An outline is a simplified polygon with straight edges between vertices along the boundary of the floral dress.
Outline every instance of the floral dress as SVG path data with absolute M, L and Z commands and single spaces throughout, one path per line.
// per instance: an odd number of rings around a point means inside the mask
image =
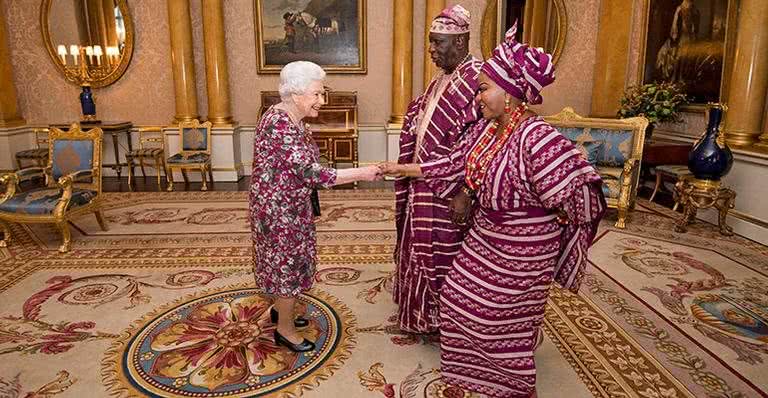
M 249 199 L 249 214 L 254 252 L 254 270 L 257 286 L 267 293 L 287 297 L 295 296 L 311 287 L 316 267 L 316 234 L 310 198 L 313 188 L 332 186 L 336 179 L 336 170 L 319 165 L 319 150 L 305 124 L 295 125 L 285 111 L 272 107 L 264 113 L 254 135 L 254 150 Z

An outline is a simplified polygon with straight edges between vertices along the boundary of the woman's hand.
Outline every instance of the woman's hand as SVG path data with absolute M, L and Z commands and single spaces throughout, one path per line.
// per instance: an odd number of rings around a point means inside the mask
M 463 226 L 467 224 L 470 215 L 472 199 L 463 189 L 450 201 L 449 208 L 451 212 L 451 218 L 454 223 L 458 225 Z
M 410 163 L 412 164 L 399 164 L 392 162 L 383 162 L 378 164 L 378 166 L 381 170 L 383 175 L 390 176 L 418 177 L 422 177 L 422 173 L 420 164 Z
M 381 170 L 381 174 L 387 176 L 400 176 L 402 172 L 402 168 L 399 164 L 392 162 L 383 162 L 376 165 Z
M 376 181 L 381 179 L 381 172 L 378 166 L 372 166 L 368 166 L 356 168 L 337 169 L 337 176 L 334 185 L 340 185 L 360 181 Z
M 381 170 L 378 166 L 374 165 L 363 167 L 359 168 L 361 173 L 360 175 L 362 181 L 378 181 L 382 179 L 382 175 Z

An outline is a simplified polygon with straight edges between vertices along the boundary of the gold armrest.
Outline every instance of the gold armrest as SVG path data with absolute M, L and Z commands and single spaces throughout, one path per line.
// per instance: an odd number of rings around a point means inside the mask
M 92 178 L 96 171 L 92 169 L 84 169 L 62 176 L 58 179 L 57 184 L 61 189 L 69 189 L 71 192 L 71 187 L 73 183 L 88 178 Z
M 19 187 L 18 183 L 28 180 L 35 176 L 42 175 L 44 176 L 44 167 L 34 166 L 18 170 L 14 172 L 3 174 L 0 178 L 0 185 L 6 185 L 6 190 L 0 200 L 0 204 L 14 196 Z
M 57 203 L 54 209 L 54 215 L 58 218 L 63 217 L 69 202 L 72 196 L 73 184 L 75 177 L 79 172 L 76 172 L 60 177 L 56 183 L 61 190 L 62 190 L 62 194 Z
M 2 203 L 14 196 L 17 189 L 18 181 L 18 177 L 16 173 L 7 173 L 0 176 L 0 185 L 5 185 L 6 189 L 3 195 L 0 199 L 0 203 Z
M 72 178 L 72 182 L 78 182 L 85 179 L 92 178 L 96 171 L 92 170 L 81 170 L 76 172 L 68 174 L 67 176 Z

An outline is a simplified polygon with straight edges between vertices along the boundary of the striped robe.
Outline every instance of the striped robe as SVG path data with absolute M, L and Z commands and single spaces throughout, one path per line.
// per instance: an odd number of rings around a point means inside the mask
M 424 179 L 400 178 L 395 179 L 397 243 L 395 250 L 396 273 L 393 295 L 395 301 L 399 306 L 399 327 L 405 331 L 419 333 L 436 332 L 439 325 L 438 293 L 448 269 L 461 244 L 463 233 L 451 222 L 448 207 L 449 201 L 461 186 L 462 181 L 435 180 L 427 183 Z M 438 101 L 422 139 L 420 148 L 416 152 L 417 131 L 421 115 L 428 106 L 428 102 L 437 86 L 437 79 L 433 80 L 424 94 L 409 104 L 400 139 L 398 163 L 422 163 L 447 156 L 467 128 L 479 119 L 479 111 L 474 97 L 477 88 L 480 62 L 472 57 L 456 68 Z
M 534 348 L 537 330 L 543 319 L 545 306 L 553 280 L 572 290 L 577 291 L 586 262 L 587 252 L 606 207 L 599 175 L 582 157 L 572 143 L 539 117 L 530 117 L 522 122 L 490 164 L 476 201 L 472 216 L 472 224 L 441 290 L 441 370 L 445 382 L 494 397 L 529 397 L 535 390 Z M 426 178 L 455 180 L 457 174 L 463 174 L 465 158 L 489 123 L 476 124 L 449 158 L 421 166 Z M 557 220 L 557 211 L 564 211 L 570 223 L 562 226 Z

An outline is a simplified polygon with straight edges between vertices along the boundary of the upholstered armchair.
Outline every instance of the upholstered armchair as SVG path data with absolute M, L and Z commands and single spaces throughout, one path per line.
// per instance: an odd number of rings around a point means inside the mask
M 578 115 L 572 108 L 566 107 L 558 114 L 544 118 L 580 148 L 589 162 L 593 164 L 603 179 L 603 190 L 608 206 L 618 210 L 618 218 L 615 224 L 616 228 L 625 228 L 630 209 L 634 208 L 640 174 L 640 169 L 645 131 L 649 121 L 643 117 L 637 117 L 624 119 L 604 118 L 589 118 Z
M 179 169 L 184 179 L 185 183 L 189 182 L 187 174 L 188 169 L 199 170 L 201 174 L 202 184 L 201 190 L 206 192 L 207 188 L 206 172 L 213 184 L 213 177 L 211 163 L 211 149 L 212 145 L 211 136 L 211 130 L 212 126 L 211 122 L 200 123 L 197 119 L 187 122 L 180 122 L 179 127 L 180 146 L 181 151 L 166 159 L 166 174 L 168 181 L 168 191 L 173 191 L 173 169 Z
M 62 236 L 62 241 L 59 251 L 63 253 L 71 249 L 71 237 L 68 225 L 69 220 L 87 213 L 94 213 L 101 228 L 106 231 L 107 227 L 101 209 L 101 150 L 103 132 L 99 127 L 84 132 L 76 122 L 67 132 L 54 128 L 50 130 L 48 144 L 49 151 L 47 167 L 30 167 L 0 176 L 0 186 L 5 185 L 5 193 L 0 199 L 0 231 L 4 234 L 0 246 L 5 247 L 11 242 L 12 237 L 9 223 L 50 223 L 56 225 Z M 18 192 L 18 182 L 35 175 L 44 176 L 46 183 L 44 187 Z

